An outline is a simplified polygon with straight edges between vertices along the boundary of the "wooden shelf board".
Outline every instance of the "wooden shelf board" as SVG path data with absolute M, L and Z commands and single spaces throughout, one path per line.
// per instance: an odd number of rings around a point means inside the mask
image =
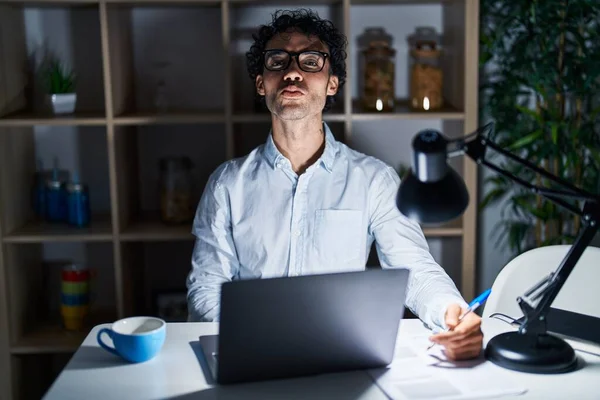
M 161 113 L 145 112 L 136 112 L 123 114 L 114 118 L 115 125 L 149 125 L 172 124 L 214 123 L 225 123 L 225 111 L 190 111 Z
M 31 243 L 54 242 L 75 242 L 110 241 L 113 239 L 110 219 L 106 217 L 93 218 L 89 227 L 80 228 L 72 227 L 64 223 L 51 223 L 43 221 L 32 221 L 4 236 L 3 241 L 6 243 Z
M 438 226 L 428 226 L 422 228 L 425 236 L 428 237 L 461 237 L 463 234 L 462 222 L 462 218 L 458 218 L 445 224 L 442 224 Z
M 194 238 L 191 232 L 192 224 L 188 223 L 179 225 L 169 225 L 162 222 L 157 218 L 153 218 L 149 217 L 133 221 L 123 231 L 119 236 L 121 241 L 137 241 L 141 242 L 150 241 L 172 241 L 193 240 Z
M 300 3 L 303 5 L 330 5 L 341 4 L 344 2 L 341 0 L 305 0 Z M 298 5 L 298 0 L 264 0 L 259 3 L 261 4 L 274 5 Z M 256 0 L 229 0 L 233 5 L 240 6 L 248 5 L 251 6 L 256 6 Z
M 221 0 L 103 0 L 105 1 L 110 4 L 110 3 L 122 5 L 135 6 L 153 5 L 154 6 L 166 6 L 164 7 L 173 6 L 191 5 L 208 6 L 221 6 Z
M 434 119 L 457 120 L 461 120 L 465 118 L 465 113 L 449 105 L 444 107 L 440 110 L 434 111 L 415 111 L 409 108 L 407 100 L 398 100 L 394 112 L 377 112 L 363 111 L 359 100 L 353 100 L 353 107 L 352 120 L 357 121 L 395 120 L 417 120 Z
M 41 323 L 40 326 L 25 334 L 14 343 L 11 346 L 10 350 L 12 354 L 45 354 L 68 353 L 74 353 L 78 348 L 94 326 L 104 323 L 111 323 L 117 319 L 116 312 L 105 311 L 97 312 L 92 312 L 81 331 L 68 331 L 64 329 L 60 320 Z
M 35 126 L 102 126 L 106 125 L 107 121 L 103 112 L 85 112 L 66 115 L 56 115 L 45 113 L 23 112 L 18 112 L 13 114 L 7 115 L 0 118 L 0 127 L 15 127 L 24 126 L 28 127 Z
M 439 4 L 448 3 L 456 0 L 351 0 L 351 5 L 372 5 L 376 6 L 381 5 L 395 5 L 410 4 L 414 5 L 429 4 Z
M 42 7 L 69 6 L 84 6 L 95 5 L 99 4 L 100 0 L 0 0 L 0 3 L 6 3 L 14 5 L 21 5 L 27 7 L 33 7 L 38 6 Z

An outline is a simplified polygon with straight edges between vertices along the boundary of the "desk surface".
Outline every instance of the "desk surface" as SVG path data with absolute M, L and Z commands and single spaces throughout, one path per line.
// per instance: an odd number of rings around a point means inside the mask
M 204 362 L 198 343 L 198 336 L 218 333 L 218 325 L 213 323 L 177 323 L 167 325 L 167 338 L 161 352 L 153 359 L 145 363 L 131 364 L 125 362 L 100 348 L 96 342 L 97 331 L 106 325 L 97 326 L 89 334 L 73 357 L 54 383 L 44 398 L 48 400 L 125 398 L 146 399 L 229 399 L 240 398 L 281 399 L 388 399 L 365 371 L 361 371 L 227 386 L 217 386 L 205 375 L 203 367 Z M 557 376 L 528 374 L 509 371 L 512 377 L 529 391 L 518 398 L 555 399 L 600 399 L 600 356 L 578 351 L 578 355 L 585 365 L 578 371 Z M 427 332 L 419 320 L 403 320 L 400 326 L 399 338 Z M 507 325 L 497 320 L 488 320 L 483 323 L 483 329 L 486 340 L 508 329 Z

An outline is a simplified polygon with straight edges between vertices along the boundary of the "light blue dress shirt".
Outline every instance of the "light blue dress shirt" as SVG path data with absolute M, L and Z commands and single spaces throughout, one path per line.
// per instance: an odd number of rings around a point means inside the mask
M 394 203 L 400 179 L 394 169 L 376 158 L 362 154 L 335 140 L 327 124 L 323 123 L 326 140 L 323 155 L 300 176 L 294 172 L 289 161 L 277 150 L 270 133 L 266 142 L 245 156 L 225 162 L 210 176 L 198 206 L 192 231 L 196 238 L 192 259 L 192 267 L 187 279 L 189 321 L 218 321 L 220 310 L 220 287 L 224 282 L 238 279 L 263 278 L 364 270 L 371 246 L 374 240 L 382 268 L 406 267 L 411 271 L 405 305 L 429 327 L 445 328 L 444 313 L 450 302 L 467 306 L 451 279 L 432 257 L 420 226 L 402 215 Z

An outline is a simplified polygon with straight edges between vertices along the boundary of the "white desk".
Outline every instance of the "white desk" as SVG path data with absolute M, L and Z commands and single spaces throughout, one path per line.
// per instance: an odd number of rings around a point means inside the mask
M 202 366 L 204 362 L 198 346 L 198 336 L 217 333 L 219 325 L 207 323 L 179 323 L 168 324 L 166 341 L 160 353 L 152 360 L 139 364 L 128 364 L 97 346 L 96 335 L 99 329 L 108 325 L 97 326 L 90 333 L 45 396 L 46 400 L 91 399 L 245 399 L 387 399 L 385 395 L 374 383 L 367 373 L 362 371 L 226 386 L 216 386 L 206 377 Z M 585 365 L 582 369 L 571 373 L 553 376 L 519 373 L 510 371 L 515 380 L 528 389 L 527 394 L 514 399 L 600 399 L 600 356 L 578 352 Z M 426 331 L 419 320 L 405 320 L 401 323 L 399 339 Z M 483 328 L 486 339 L 507 329 L 507 325 L 497 320 L 484 321 Z

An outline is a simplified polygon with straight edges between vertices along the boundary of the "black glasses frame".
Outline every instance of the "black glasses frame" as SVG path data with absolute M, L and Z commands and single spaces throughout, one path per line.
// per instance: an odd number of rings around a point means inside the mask
M 262 52 L 263 58 L 263 65 L 267 70 L 275 72 L 279 72 L 284 71 L 288 69 L 291 63 L 292 59 L 295 59 L 296 63 L 301 70 L 305 72 L 313 73 L 317 73 L 322 71 L 329 56 L 329 53 L 324 52 L 315 50 L 307 50 L 299 52 L 290 52 L 283 49 L 270 49 Z M 305 70 L 302 66 L 299 61 L 299 56 L 305 53 L 315 53 L 319 54 L 323 56 L 324 60 L 323 64 L 319 70 Z M 271 69 L 267 67 L 266 56 L 270 52 L 283 52 L 288 54 L 287 64 L 283 67 L 279 69 Z

